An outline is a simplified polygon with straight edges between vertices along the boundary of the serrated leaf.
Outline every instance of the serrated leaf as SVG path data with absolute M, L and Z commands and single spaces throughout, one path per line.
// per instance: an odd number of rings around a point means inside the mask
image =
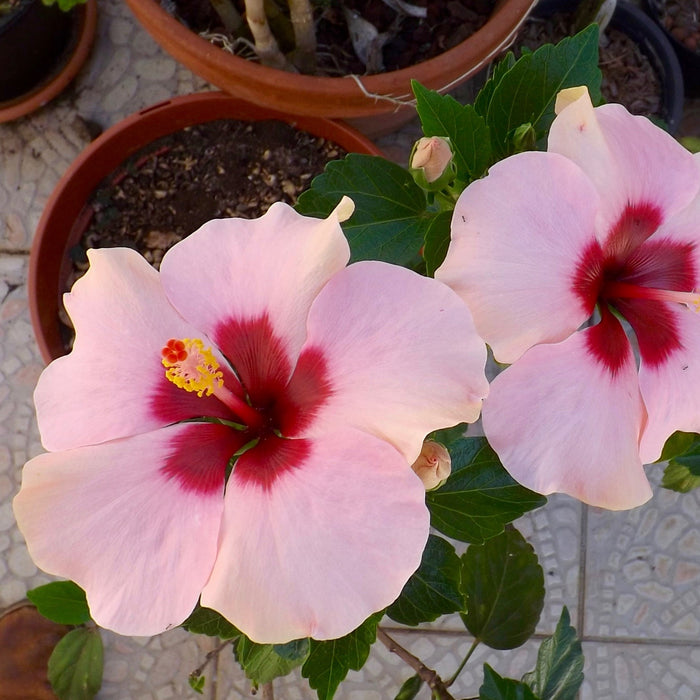
M 461 616 L 469 632 L 477 639 L 494 649 L 511 649 L 520 646 L 532 636 L 541 613 L 544 601 L 544 576 L 533 548 L 516 529 L 510 528 L 481 545 L 470 545 L 462 558 L 462 579 L 461 590 L 466 599 L 466 612 Z
M 299 196 L 295 209 L 302 214 L 326 218 L 345 194 L 355 202 L 355 211 L 348 221 L 343 223 L 343 229 L 351 247 L 351 260 L 379 260 L 415 268 L 421 261 L 420 252 L 431 217 L 426 212 L 427 201 L 423 192 L 405 169 L 380 157 L 350 153 L 345 159 L 330 162 L 323 173 L 314 179 L 310 188 Z
M 426 224 L 423 255 L 425 260 L 427 275 L 432 277 L 435 271 L 442 263 L 445 259 L 450 242 L 451 236 L 450 227 L 453 211 L 442 211 L 432 217 Z
M 457 179 L 465 184 L 482 176 L 492 161 L 489 129 L 483 117 L 477 113 L 473 106 L 460 104 L 451 95 L 441 95 L 424 87 L 416 81 L 412 81 L 413 91 L 416 97 L 416 107 L 425 136 L 433 136 L 446 137 L 450 139 L 457 169 Z
M 330 700 L 334 695 L 340 683 L 345 677 L 349 670 L 360 670 L 366 661 L 369 654 L 370 648 L 376 639 L 376 630 L 383 613 L 378 613 L 369 618 L 353 632 L 339 639 L 327 641 L 310 640 L 310 653 L 301 670 L 303 677 L 307 678 L 311 687 L 316 690 L 319 700 Z
M 700 486 L 700 434 L 677 431 L 666 441 L 660 460 L 670 460 L 665 470 L 661 485 L 665 488 L 683 493 L 688 492 Z
M 490 76 L 477 95 L 474 104 L 475 109 L 479 115 L 486 116 L 488 112 L 489 106 L 495 90 L 505 74 L 515 65 L 516 61 L 514 54 L 509 51 L 504 58 L 494 65 L 493 65 Z
M 402 685 L 394 699 L 395 700 L 414 700 L 422 687 L 423 682 L 419 675 L 417 674 L 407 679 Z
M 426 494 L 426 501 L 431 514 L 431 525 L 446 535 L 464 542 L 481 543 L 503 531 L 505 525 L 528 511 L 540 507 L 546 503 L 546 498 L 527 489 L 516 482 L 502 466 L 498 457 L 485 439 L 480 437 L 464 437 L 455 441 L 448 447 L 452 461 L 452 473 L 443 486 Z
M 62 700 L 91 700 L 101 688 L 103 668 L 103 649 L 102 640 L 98 629 L 82 627 L 71 631 L 60 640 L 54 649 L 48 661 L 48 678 L 55 693 Z
M 198 605 L 188 618 L 181 625 L 184 629 L 192 633 L 218 637 L 222 639 L 231 639 L 240 636 L 241 632 L 227 620 L 219 612 Z
M 686 493 L 700 487 L 700 474 L 696 473 L 690 468 L 681 464 L 672 462 L 665 468 L 661 484 L 664 488 L 681 493 Z
M 306 643 L 300 645 L 295 642 L 290 643 L 294 646 L 284 645 L 258 644 L 253 642 L 242 634 L 235 647 L 236 658 L 248 677 L 257 684 L 265 684 L 278 677 L 287 675 L 292 670 L 303 663 L 309 652 L 308 640 L 298 640 Z M 276 652 L 278 647 L 283 649 L 284 656 Z M 290 654 L 290 648 L 295 652 Z
M 680 431 L 676 431 L 667 439 L 658 462 L 671 460 L 692 448 L 695 443 L 700 443 L 700 434 L 684 432 Z
M 523 55 L 499 80 L 490 99 L 486 119 L 491 131 L 493 149 L 497 160 L 513 152 L 507 138 L 519 125 L 531 123 L 538 139 L 544 139 L 554 118 L 554 102 L 559 91 L 566 88 L 587 85 L 594 105 L 600 101 L 601 72 L 598 66 L 598 30 L 596 25 L 591 25 L 575 36 L 565 38 L 555 46 L 548 44 L 531 53 Z
M 461 562 L 452 545 L 438 536 L 430 535 L 418 570 L 410 577 L 397 600 L 387 610 L 388 616 L 397 622 L 413 626 L 436 619 L 441 615 L 463 610 L 463 598 L 459 588 Z
M 488 664 L 484 664 L 484 681 L 480 689 L 479 700 L 538 700 L 527 685 L 514 679 L 503 678 L 491 668 Z
M 309 638 L 302 638 L 283 644 L 277 644 L 273 645 L 274 650 L 281 658 L 293 661 L 304 660 L 309 654 Z
M 55 581 L 28 591 L 27 596 L 43 616 L 57 623 L 67 625 L 83 625 L 91 619 L 90 612 L 87 604 L 85 592 L 76 584 L 71 581 Z
M 581 644 L 571 623 L 568 610 L 564 606 L 554 634 L 543 641 L 538 652 L 537 664 L 534 670 L 524 675 L 523 680 L 541 700 L 574 700 L 583 681 L 584 659 Z

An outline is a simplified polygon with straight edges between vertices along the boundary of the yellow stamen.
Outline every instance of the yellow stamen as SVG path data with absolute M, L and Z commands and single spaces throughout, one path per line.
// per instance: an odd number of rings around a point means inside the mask
M 219 365 L 213 355 L 211 348 L 204 348 L 203 342 L 199 339 L 190 339 L 186 338 L 181 340 L 170 339 L 162 351 L 162 363 L 166 370 L 165 374 L 166 378 L 178 387 L 190 392 L 196 392 L 198 396 L 210 395 L 223 386 L 223 374 L 219 369 Z

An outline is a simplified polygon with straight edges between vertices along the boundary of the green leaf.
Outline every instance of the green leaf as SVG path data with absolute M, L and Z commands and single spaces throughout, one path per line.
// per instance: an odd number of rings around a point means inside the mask
M 419 675 L 416 674 L 407 679 L 402 685 L 394 700 L 414 700 L 422 687 L 423 682 Z
M 406 583 L 399 597 L 387 610 L 388 616 L 397 622 L 413 626 L 423 622 L 433 621 L 441 615 L 463 610 L 463 598 L 459 589 L 461 561 L 452 544 L 437 536 L 430 534 L 419 568 Z
M 504 76 L 515 65 L 516 61 L 514 54 L 509 51 L 504 58 L 492 67 L 491 74 L 489 78 L 479 92 L 474 102 L 474 107 L 478 114 L 485 117 L 489 110 L 490 103 L 496 88 L 500 83 Z
M 483 437 L 463 437 L 448 446 L 452 460 L 452 473 L 443 486 L 426 494 L 426 499 L 431 515 L 431 525 L 448 536 L 466 542 L 481 543 L 503 531 L 505 525 L 529 511 L 545 504 L 546 498 L 527 489 L 516 482 L 503 467 L 494 451 Z
M 479 700 L 538 700 L 527 685 L 516 680 L 503 678 L 492 669 L 488 664 L 484 664 L 484 681 L 480 689 Z
M 428 276 L 433 276 L 436 269 L 441 265 L 445 258 L 450 242 L 451 234 L 450 227 L 453 211 L 442 211 L 432 217 L 427 223 L 425 231 L 424 253 L 423 253 L 426 265 L 426 271 Z
M 330 700 L 334 695 L 337 688 L 349 670 L 360 670 L 366 661 L 369 654 L 370 648 L 376 639 L 376 630 L 383 613 L 377 613 L 369 618 L 353 632 L 339 639 L 327 641 L 310 640 L 310 654 L 302 668 L 302 676 L 308 679 L 311 687 L 316 690 L 319 700 Z
M 326 218 L 345 194 L 355 202 L 355 211 L 348 221 L 342 224 L 351 248 L 352 261 L 373 259 L 414 267 L 420 263 L 420 252 L 431 218 L 426 212 L 427 201 L 425 195 L 405 169 L 380 157 L 350 153 L 345 159 L 331 162 L 326 166 L 325 172 L 314 179 L 309 189 L 301 194 L 294 208 L 302 214 Z
M 554 634 L 543 641 L 539 649 L 536 667 L 532 672 L 525 674 L 523 680 L 541 700 L 575 700 L 584 677 L 583 673 L 584 661 L 581 644 L 571 623 L 568 609 L 564 607 Z
M 449 95 L 442 95 L 426 88 L 416 81 L 412 81 L 413 91 L 416 97 L 416 107 L 425 136 L 433 136 L 446 137 L 450 139 L 457 169 L 457 179 L 465 183 L 482 176 L 492 161 L 489 130 L 484 118 L 470 105 L 462 105 Z
M 95 696 L 101 687 L 103 668 L 103 645 L 99 630 L 93 627 L 82 627 L 71 631 L 60 640 L 54 649 L 48 661 L 48 678 L 55 693 L 62 700 L 89 700 Z
M 206 678 L 205 676 L 195 676 L 189 675 L 188 681 L 190 686 L 195 692 L 199 694 L 203 694 Z
M 198 605 L 188 618 L 181 625 L 184 629 L 192 633 L 218 637 L 222 639 L 231 639 L 241 635 L 240 631 L 236 628 L 218 612 Z
M 491 130 L 492 144 L 497 160 L 513 152 L 513 144 L 508 142 L 512 133 L 523 124 L 531 124 L 539 140 L 545 137 L 554 118 L 554 105 L 556 97 L 561 89 L 587 85 L 594 105 L 600 101 L 601 72 L 598 66 L 598 30 L 596 25 L 592 25 L 575 36 L 565 38 L 555 46 L 549 44 L 521 57 L 508 72 L 501 75 L 489 102 L 486 120 Z
M 533 548 L 518 531 L 510 527 L 503 533 L 489 540 L 483 545 L 471 545 L 462 557 L 462 591 L 466 598 L 466 613 L 461 615 L 469 633 L 493 649 L 511 649 L 522 645 L 534 632 L 542 610 L 544 601 L 544 576 Z
M 659 461 L 664 460 L 669 460 L 662 479 L 662 487 L 682 493 L 688 492 L 700 486 L 700 435 L 693 433 L 688 433 L 677 431 L 666 442 Z
M 87 623 L 91 618 L 84 591 L 72 581 L 56 581 L 28 591 L 27 596 L 43 616 L 57 623 L 67 625 L 81 625 Z
M 426 438 L 440 443 L 449 449 L 454 443 L 464 438 L 469 427 L 467 423 L 461 423 L 452 427 L 438 430 L 433 432 Z
M 309 643 L 307 639 L 295 641 L 285 645 L 257 644 L 242 635 L 236 645 L 235 651 L 236 657 L 248 677 L 257 684 L 263 684 L 271 681 L 277 677 L 286 675 L 292 670 L 304 662 L 309 652 Z M 283 654 L 278 653 L 278 649 L 282 650 Z

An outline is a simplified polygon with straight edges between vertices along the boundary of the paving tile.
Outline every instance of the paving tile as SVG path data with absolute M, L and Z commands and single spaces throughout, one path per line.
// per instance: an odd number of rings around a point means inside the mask
M 634 510 L 617 513 L 591 509 L 588 516 L 588 540 L 587 545 L 585 634 L 591 636 L 699 641 L 700 634 L 700 491 L 680 494 L 658 487 L 663 470 L 661 466 L 651 466 L 647 472 L 655 486 L 653 498 L 646 504 Z
M 700 695 L 700 647 L 687 645 L 672 646 L 601 642 L 583 642 L 583 649 L 585 658 L 584 679 L 580 700 L 697 700 Z

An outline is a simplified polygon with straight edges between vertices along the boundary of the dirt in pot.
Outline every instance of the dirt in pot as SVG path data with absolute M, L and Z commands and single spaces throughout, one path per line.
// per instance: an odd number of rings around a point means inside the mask
M 318 45 L 316 75 L 336 76 L 353 74 L 360 75 L 402 69 L 434 57 L 464 41 L 487 22 L 495 7 L 496 0 L 412 0 L 405 6 L 423 7 L 426 17 L 415 17 L 392 8 L 387 4 L 378 0 L 344 0 L 343 7 L 336 3 L 318 3 L 315 9 L 315 25 Z M 238 40 L 227 34 L 209 0 L 174 0 L 175 14 L 189 27 L 230 51 L 247 58 L 255 58 L 250 49 L 250 35 Z M 351 39 L 344 7 L 359 19 L 360 34 L 367 39 L 369 58 L 363 61 L 359 58 Z M 293 47 L 289 20 L 283 14 L 276 32 L 282 51 L 290 52 Z M 235 4 L 243 15 L 244 0 L 235 0 Z M 284 3 L 280 9 L 284 13 Z
M 133 155 L 103 181 L 86 204 L 74 228 L 74 236 L 81 238 L 69 251 L 72 270 L 63 291 L 67 291 L 88 268 L 86 249 L 124 246 L 138 250 L 156 269 L 169 248 L 211 219 L 230 217 L 255 218 L 265 213 L 272 203 L 279 201 L 294 204 L 298 196 L 323 169 L 328 162 L 345 156 L 346 152 L 336 144 L 278 121 L 251 122 L 232 120 L 218 120 L 190 127 L 155 141 Z M 62 309 L 59 315 L 67 352 L 72 345 L 73 331 L 67 314 Z
M 623 104 L 631 113 L 656 118 L 662 118 L 662 90 L 660 78 L 655 68 L 636 42 L 621 31 L 609 26 L 606 30 L 604 39 L 601 43 L 599 63 L 603 75 L 601 89 L 605 101 Z M 534 50 L 545 43 L 556 43 L 571 34 L 570 28 L 571 20 L 570 15 L 558 13 L 546 19 L 532 18 L 526 23 L 516 41 L 516 46 L 524 46 Z
M 692 52 L 700 53 L 700 0 L 664 0 L 660 4 L 660 15 L 662 24 L 674 38 Z

